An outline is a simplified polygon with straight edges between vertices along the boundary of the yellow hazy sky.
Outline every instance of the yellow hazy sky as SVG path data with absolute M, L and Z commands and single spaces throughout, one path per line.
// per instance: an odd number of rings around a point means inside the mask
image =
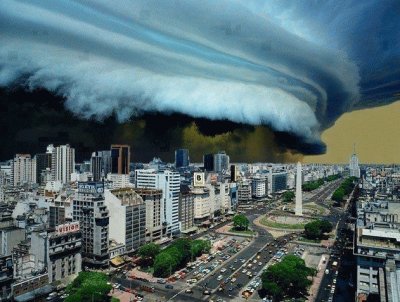
M 345 114 L 339 118 L 333 126 L 325 131 L 322 135 L 322 139 L 327 145 L 327 153 L 322 155 L 304 157 L 304 162 L 313 163 L 347 163 L 352 153 L 354 142 L 356 145 L 356 152 L 361 163 L 383 163 L 387 164 L 396 163 L 400 163 L 400 100 L 389 105 L 380 107 L 355 111 Z

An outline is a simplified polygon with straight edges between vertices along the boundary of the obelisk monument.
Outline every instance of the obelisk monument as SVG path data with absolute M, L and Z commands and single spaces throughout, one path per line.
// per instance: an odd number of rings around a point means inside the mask
M 304 215 L 302 213 L 302 166 L 300 162 L 297 163 L 296 183 L 296 187 L 295 206 L 295 214 L 296 216 L 300 216 Z

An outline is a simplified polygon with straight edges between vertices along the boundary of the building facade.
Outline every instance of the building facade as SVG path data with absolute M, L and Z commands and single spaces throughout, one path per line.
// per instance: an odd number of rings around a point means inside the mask
M 178 168 L 184 167 L 188 167 L 190 162 L 189 159 L 189 150 L 187 149 L 177 149 L 175 152 L 175 167 Z
M 67 145 L 63 145 L 55 147 L 52 152 L 52 157 L 51 162 L 52 166 L 51 170 L 52 176 L 52 181 L 59 181 L 64 184 L 71 182 L 71 175 L 75 170 L 75 149 L 70 147 L 67 143 Z
M 111 173 L 116 174 L 129 174 L 130 170 L 129 168 L 130 164 L 130 156 L 131 158 L 130 150 L 130 146 L 128 145 L 111 145 Z
M 12 162 L 11 179 L 13 186 L 20 186 L 20 185 L 36 183 L 36 162 L 34 158 L 33 160 L 29 154 L 16 154 Z
M 181 223 L 181 231 L 184 231 L 189 229 L 193 227 L 194 225 L 194 196 L 188 186 L 181 186 L 179 204 L 179 220 Z
M 79 221 L 82 237 L 82 261 L 84 266 L 96 268 L 104 268 L 108 267 L 109 261 L 109 253 L 108 249 L 109 245 L 109 212 L 105 204 L 104 195 L 104 187 L 103 183 L 93 182 L 83 182 L 78 184 L 78 190 L 72 204 L 73 213 L 72 211 L 73 221 Z

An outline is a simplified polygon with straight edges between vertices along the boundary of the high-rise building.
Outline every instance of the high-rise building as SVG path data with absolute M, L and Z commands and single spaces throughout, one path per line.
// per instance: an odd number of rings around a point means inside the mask
M 273 172 L 271 171 L 268 176 L 269 178 L 268 192 L 270 193 L 274 193 L 288 189 L 287 188 L 287 183 L 288 173 L 286 172 Z
M 146 242 L 152 242 L 161 239 L 163 226 L 161 218 L 162 191 L 153 189 L 141 189 L 135 188 L 135 192 L 140 195 L 145 204 L 146 208 Z
M 56 226 L 60 225 L 65 223 L 65 207 L 57 206 L 51 206 L 53 205 L 49 206 L 48 221 L 49 228 L 56 228 Z
M 145 170 L 141 169 L 135 171 L 135 188 L 143 188 L 158 189 L 163 192 L 162 203 L 162 223 L 166 225 L 166 230 L 167 234 L 179 233 L 180 229 L 179 216 L 179 204 L 180 182 L 180 173 L 167 170 L 158 172 L 153 169 Z
M 71 175 L 75 170 L 75 149 L 70 147 L 70 145 L 61 145 L 54 148 L 52 152 L 52 157 L 51 162 L 52 166 L 51 170 L 52 176 L 52 180 L 56 181 L 60 181 L 60 182 L 65 184 L 71 182 Z
M 179 220 L 181 223 L 181 229 L 182 231 L 190 229 L 193 227 L 194 219 L 194 196 L 191 192 L 189 187 L 186 185 L 181 185 L 179 204 Z
M 101 182 L 78 182 L 78 190 L 72 204 L 73 213 L 72 211 L 73 221 L 79 221 L 82 234 L 82 252 L 83 262 L 85 266 L 96 268 L 104 268 L 108 267 L 109 259 L 109 212 L 105 204 L 104 195 L 104 184 Z
M 355 147 L 354 146 L 354 150 L 349 162 L 349 166 L 350 174 L 351 177 L 355 177 L 360 178 L 360 172 L 359 161 L 355 151 Z
M 175 166 L 176 168 L 187 167 L 189 166 L 189 150 L 187 149 L 177 149 L 175 152 Z
M 266 196 L 267 192 L 267 182 L 268 182 L 265 176 L 258 175 L 254 177 L 253 178 L 251 183 L 252 185 L 252 196 L 256 198 L 262 198 Z
M 48 169 L 51 169 L 51 162 L 52 154 L 50 153 L 39 153 L 41 154 L 36 154 L 34 158 L 36 161 L 36 182 L 42 184 L 43 182 L 42 173 Z
M 129 174 L 130 170 L 129 168 L 130 164 L 130 146 L 128 145 L 111 145 L 111 173 L 116 174 Z
M 209 171 L 214 171 L 214 155 L 212 154 L 206 154 L 203 156 L 203 160 L 204 170 Z
M 111 239 L 113 239 L 118 243 L 125 245 L 125 252 L 133 252 L 138 250 L 138 248 L 146 243 L 146 206 L 140 195 L 135 192 L 132 188 L 122 188 L 124 189 L 106 190 L 105 195 L 105 204 L 106 204 L 110 214 L 109 235 Z
M 92 153 L 91 162 L 91 172 L 93 176 L 93 180 L 95 181 L 99 181 L 106 177 L 109 172 L 110 174 L 111 170 L 111 151 L 97 151 Z
M 230 159 L 228 155 L 224 152 L 226 151 L 220 151 L 216 154 L 214 154 L 214 171 L 217 172 L 225 172 L 229 171 L 229 163 Z
M 17 186 L 27 184 L 36 183 L 36 163 L 34 159 L 33 160 L 29 154 L 16 154 L 16 155 L 12 162 L 11 177 L 11 181 L 14 186 Z
M 238 179 L 238 167 L 235 165 L 231 165 L 230 168 L 231 176 L 230 178 L 231 182 L 236 182 Z

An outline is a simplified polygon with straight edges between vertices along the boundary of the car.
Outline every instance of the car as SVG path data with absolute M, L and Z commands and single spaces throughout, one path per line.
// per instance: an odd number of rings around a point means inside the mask
M 173 285 L 168 284 L 164 286 L 166 287 L 164 288 L 169 289 L 173 289 L 174 288 Z
M 231 283 L 234 283 L 237 279 L 236 278 L 232 278 L 231 281 Z
M 222 273 L 226 272 L 227 269 L 226 268 L 222 268 L 221 270 L 221 274 Z
M 223 275 L 219 275 L 217 278 L 218 282 L 219 281 L 223 279 Z
M 256 264 L 257 262 L 256 258 L 254 261 L 253 259 L 253 264 Z
M 208 290 L 204 290 L 203 293 L 203 295 L 209 295 L 212 293 Z
M 161 284 L 165 284 L 167 282 L 163 279 L 157 279 L 157 283 Z
M 228 288 L 228 291 L 232 291 L 233 289 L 232 285 L 231 287 Z
M 187 289 L 186 288 L 185 293 L 189 293 L 192 294 L 193 292 L 193 290 L 191 289 Z
M 262 262 L 258 262 L 258 265 L 261 266 L 262 264 Z
M 243 274 L 247 273 L 247 269 L 243 269 L 242 272 Z

